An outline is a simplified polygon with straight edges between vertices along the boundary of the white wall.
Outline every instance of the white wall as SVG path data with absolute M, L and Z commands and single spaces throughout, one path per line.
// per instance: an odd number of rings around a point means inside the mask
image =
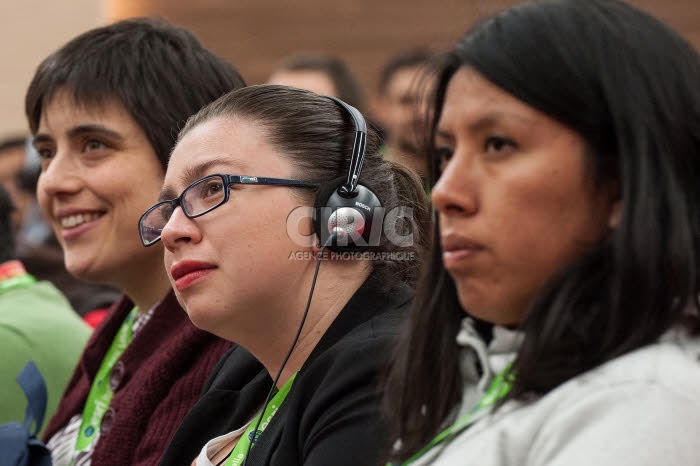
M 0 0 L 0 138 L 12 134 L 27 132 L 27 126 L 24 114 L 24 98 L 27 87 L 39 63 L 51 53 L 73 37 L 91 28 L 106 23 L 107 12 L 106 0 Z

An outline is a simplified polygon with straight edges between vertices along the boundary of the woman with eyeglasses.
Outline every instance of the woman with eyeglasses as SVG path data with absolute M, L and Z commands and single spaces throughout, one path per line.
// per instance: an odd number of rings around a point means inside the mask
M 376 376 L 411 298 L 410 286 L 414 281 L 426 241 L 427 205 L 419 180 L 404 168 L 383 160 L 378 151 L 378 137 L 354 108 L 328 97 L 285 86 L 263 85 L 234 91 L 197 113 L 183 129 L 169 163 L 160 202 L 141 217 L 140 228 L 144 244 L 164 243 L 166 271 L 181 303 L 196 326 L 240 345 L 218 364 L 200 401 L 187 416 L 160 464 L 164 465 L 351 465 L 376 463 L 387 438 L 380 420 Z
M 437 179 L 430 195 L 438 217 L 434 232 L 437 239 L 426 281 L 418 291 L 408 324 L 397 345 L 384 393 L 393 447 L 387 458 L 392 465 L 438 465 L 442 466 L 697 465 L 700 433 L 700 81 L 700 58 L 692 46 L 660 21 L 627 4 L 613 0 L 554 0 L 520 4 L 476 26 L 445 58 L 439 70 L 432 139 Z
M 55 465 L 155 465 L 184 415 L 196 401 L 209 372 L 231 344 L 193 326 L 175 298 L 162 262 L 162 248 L 143 249 L 136 228 L 140 214 L 157 199 L 174 139 L 173 132 L 202 107 L 244 82 L 232 66 L 202 47 L 191 33 L 161 20 L 131 19 L 86 32 L 64 45 L 41 63 L 26 95 L 26 112 L 43 169 L 38 182 L 38 199 L 61 244 L 67 270 L 77 278 L 117 286 L 125 295 L 113 306 L 88 343 L 45 434 Z

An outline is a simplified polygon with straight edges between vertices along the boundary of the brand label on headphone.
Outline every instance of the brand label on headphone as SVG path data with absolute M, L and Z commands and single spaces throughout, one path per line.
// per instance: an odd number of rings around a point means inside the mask
M 371 211 L 370 207 L 360 202 L 355 202 L 355 204 L 356 206 L 361 208 L 369 212 Z

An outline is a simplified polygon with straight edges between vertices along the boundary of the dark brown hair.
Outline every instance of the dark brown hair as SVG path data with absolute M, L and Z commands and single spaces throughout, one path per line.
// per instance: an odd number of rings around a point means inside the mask
M 180 139 L 192 128 L 214 118 L 240 118 L 253 122 L 261 128 L 276 148 L 293 162 L 296 168 L 295 178 L 323 184 L 347 175 L 355 132 L 351 117 L 332 100 L 308 91 L 285 86 L 269 85 L 252 86 L 229 93 L 203 109 L 189 120 L 180 134 Z M 395 245 L 382 234 L 379 246 L 383 252 L 396 252 L 413 253 L 414 260 L 376 260 L 373 265 L 375 274 L 386 272 L 386 283 L 397 279 L 409 283 L 414 283 L 420 266 L 421 257 L 428 244 L 427 234 L 429 219 L 426 196 L 416 175 L 400 165 L 384 160 L 378 151 L 379 141 L 375 131 L 368 127 L 367 147 L 360 182 L 375 192 L 387 212 L 397 207 L 404 206 L 412 209 L 412 217 L 404 226 L 404 234 L 413 233 L 412 245 L 402 246 Z
M 48 57 L 40 64 L 29 87 L 25 100 L 25 110 L 32 133 L 37 133 L 42 112 L 57 91 L 65 89 L 72 93 L 75 103 L 82 106 L 103 105 L 111 99 L 116 99 L 143 130 L 154 149 L 161 163 L 165 168 L 179 129 L 191 115 L 226 92 L 245 85 L 241 76 L 231 64 L 204 48 L 192 33 L 158 18 L 133 18 L 91 30 L 73 39 Z

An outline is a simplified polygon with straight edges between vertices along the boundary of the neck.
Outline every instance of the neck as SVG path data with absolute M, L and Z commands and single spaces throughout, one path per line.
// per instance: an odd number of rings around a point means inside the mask
M 293 351 L 283 369 L 282 364 L 292 344 L 299 327 L 308 298 L 313 274 L 312 269 L 309 279 L 304 281 L 306 286 L 299 287 L 301 291 L 293 302 L 295 312 L 290 312 L 290 305 L 286 302 L 279 315 L 289 316 L 282 329 L 278 327 L 269 327 L 269 335 L 261 337 L 260 333 L 244 346 L 265 366 L 273 380 L 282 368 L 276 387 L 281 388 L 304 364 L 316 346 L 343 308 L 369 275 L 369 271 L 362 263 L 358 263 L 359 271 L 357 267 L 348 267 L 348 264 L 327 264 L 329 268 L 324 273 L 322 264 L 307 317 Z M 344 269 L 354 269 L 352 273 L 343 273 Z
M 335 296 L 336 299 L 323 300 L 326 304 L 325 310 L 322 314 L 318 312 L 318 308 L 313 310 L 314 317 L 311 316 L 312 309 L 309 310 L 309 314 L 292 353 L 284 367 L 278 380 L 277 387 L 281 388 L 287 380 L 302 367 L 316 346 L 345 305 L 354 292 L 347 296 Z M 266 361 L 262 361 L 273 379 L 279 371 L 284 357 L 289 350 L 288 346 L 287 348 L 283 348 L 285 354 L 280 354 L 273 358 L 270 358 Z M 292 340 L 294 335 L 289 339 Z
M 145 260 L 130 264 L 130 266 L 120 278 L 118 283 L 113 283 L 118 287 L 130 298 L 139 309 L 139 313 L 145 313 L 164 298 L 171 289 L 167 273 L 163 264 L 163 256 L 161 250 L 160 254 L 155 254 Z
M 132 300 L 139 310 L 139 314 L 145 313 L 163 299 L 171 289 L 167 274 L 161 277 L 154 277 L 148 281 L 149 289 L 143 289 L 143 287 L 131 287 L 130 289 L 124 288 L 122 289 L 128 297 Z

